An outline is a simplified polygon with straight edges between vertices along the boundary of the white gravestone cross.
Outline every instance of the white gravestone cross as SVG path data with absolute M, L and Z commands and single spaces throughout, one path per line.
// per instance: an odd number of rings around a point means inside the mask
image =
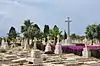
M 33 62 L 33 65 L 36 66 L 41 66 L 42 65 L 41 52 L 37 49 L 36 45 L 37 39 L 38 38 L 34 37 L 34 49 L 31 50 L 31 59 L 28 61 Z
M 24 50 L 25 50 L 29 49 L 28 40 L 29 39 L 24 39 Z
M 34 49 L 37 49 L 37 44 L 36 46 L 37 39 L 38 38 L 34 37 Z
M 54 53 L 57 54 L 62 54 L 62 48 L 60 43 L 59 42 L 60 38 L 58 34 L 57 39 L 57 43 L 55 47 Z
M 51 49 L 50 43 L 49 36 L 47 37 L 48 41 L 47 44 L 45 48 L 45 52 L 53 51 Z
M 45 38 L 43 38 L 42 43 L 44 45 L 46 45 Z

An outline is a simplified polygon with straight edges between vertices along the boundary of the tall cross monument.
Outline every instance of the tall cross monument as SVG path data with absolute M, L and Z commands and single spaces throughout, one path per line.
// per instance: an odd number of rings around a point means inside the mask
M 67 27 L 68 25 L 67 29 L 68 27 L 67 31 L 68 29 L 67 38 L 65 41 L 65 44 L 67 44 L 71 45 L 72 43 L 72 41 L 70 37 L 70 24 L 72 21 L 71 22 L 70 17 L 67 17 L 67 20 L 64 21 L 68 23 Z

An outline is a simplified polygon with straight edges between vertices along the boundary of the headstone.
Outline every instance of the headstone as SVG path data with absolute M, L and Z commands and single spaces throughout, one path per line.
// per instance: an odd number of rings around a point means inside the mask
M 33 65 L 37 66 L 41 66 L 42 64 L 41 54 L 40 51 L 35 49 L 35 50 L 32 49 L 31 53 L 31 57 L 28 61 L 33 63 Z
M 87 47 L 87 45 L 84 49 L 83 47 L 82 56 L 86 58 L 92 57 L 91 56 L 91 52 Z
M 20 42 L 20 37 L 16 37 L 16 43 L 20 43 L 21 41 Z
M 30 38 L 29 42 L 30 46 L 32 44 L 32 40 Z
M 1 46 L 1 48 L 6 49 L 8 47 L 8 43 L 3 40 L 5 39 L 2 39 Z
M 45 52 L 53 51 L 51 49 L 49 37 L 48 38 L 47 36 L 48 40 L 47 44 L 45 48 Z
M 11 48 L 14 48 L 15 47 L 15 43 L 13 42 L 11 46 Z
M 42 64 L 41 53 L 38 49 L 37 51 L 36 44 L 37 39 L 35 37 L 34 39 L 34 49 L 31 50 L 31 58 L 27 61 L 34 63 L 31 65 L 36 66 L 41 66 Z
M 29 49 L 28 40 L 29 39 L 24 39 L 24 50 L 25 50 Z
M 57 54 L 62 54 L 62 48 L 60 43 L 59 42 L 59 38 L 60 38 L 58 34 L 57 39 L 58 37 L 57 42 L 57 43 L 55 47 L 54 53 Z
M 45 38 L 42 40 L 42 44 L 45 45 L 46 45 Z
M 21 42 L 21 46 L 24 46 L 24 40 L 22 38 Z
M 37 39 L 38 38 L 34 37 L 34 49 L 37 49 L 37 44 L 36 46 Z

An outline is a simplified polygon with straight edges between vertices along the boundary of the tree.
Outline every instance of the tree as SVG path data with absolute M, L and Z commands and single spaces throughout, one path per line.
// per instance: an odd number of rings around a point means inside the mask
M 41 38 L 41 32 L 39 26 L 36 24 L 34 24 L 32 28 L 31 38 L 33 39 L 35 36 L 37 39 Z
M 53 38 L 54 38 L 54 39 L 56 45 L 57 39 L 57 35 L 60 35 L 61 36 L 62 31 L 60 31 L 58 27 L 56 26 L 58 25 L 54 25 L 53 29 L 51 30 Z
M 32 33 L 33 29 L 33 22 L 32 22 L 28 19 L 26 20 L 25 20 L 23 25 L 21 27 L 21 33 L 25 36 L 23 37 L 28 39 L 28 45 L 29 43 L 29 39 L 33 39 L 32 38 L 33 31 Z
M 67 34 L 65 30 L 64 33 L 64 39 L 67 39 Z
M 14 27 L 11 27 L 8 34 L 8 38 L 12 41 L 13 40 L 14 41 L 16 39 L 17 35 L 17 33 Z
M 71 35 L 72 40 L 73 39 L 77 39 L 77 35 L 74 33 L 72 34 Z
M 26 20 L 24 21 L 24 25 L 21 26 L 21 33 L 23 33 L 24 37 L 27 38 L 31 38 L 31 34 L 33 22 L 30 22 L 29 18 L 28 20 Z
M 49 34 L 49 25 L 44 25 L 44 31 L 43 29 L 44 33 L 44 36 L 46 40 L 45 40 L 47 43 L 47 37 Z
M 86 32 L 85 33 L 87 38 L 91 40 L 92 40 L 92 45 L 93 43 L 93 39 L 98 39 L 99 34 L 100 30 L 99 25 L 95 24 L 91 24 L 93 25 L 88 25 L 86 29 Z
M 34 27 L 39 30 L 40 30 L 40 27 L 36 24 L 34 24 L 33 27 Z
M 39 39 L 41 38 L 41 32 L 39 26 L 36 24 L 32 24 L 34 23 L 29 20 L 25 20 L 24 23 L 25 24 L 21 26 L 21 32 L 23 33 L 24 37 L 28 39 L 28 45 L 29 43 L 29 39 L 32 39 L 33 40 L 35 36 L 38 40 Z
M 96 28 L 97 32 L 96 30 L 97 33 L 96 38 L 99 42 L 100 44 L 100 24 L 98 24 L 98 26 Z

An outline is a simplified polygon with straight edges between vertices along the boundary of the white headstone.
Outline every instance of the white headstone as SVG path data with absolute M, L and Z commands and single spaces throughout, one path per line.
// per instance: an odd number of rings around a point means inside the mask
M 31 50 L 31 59 L 29 61 L 33 63 L 34 66 L 41 66 L 42 64 L 41 53 L 38 49 L 37 51 L 36 44 L 37 39 L 35 37 L 34 39 L 34 49 Z
M 45 38 L 42 40 L 42 44 L 45 45 L 46 45 Z
M 34 63 L 31 65 L 37 66 L 41 66 L 42 64 L 41 52 L 40 51 L 36 49 L 32 49 L 31 52 L 31 58 L 27 61 Z
M 45 52 L 53 51 L 51 49 L 49 37 L 48 36 L 48 40 L 47 44 L 45 48 Z
M 60 43 L 59 42 L 59 35 L 57 36 L 58 40 L 57 38 L 57 43 L 55 47 L 54 53 L 57 54 L 62 54 L 62 48 Z
M 86 58 L 87 58 L 91 57 L 91 53 L 89 49 L 88 50 L 87 45 L 84 49 L 83 47 L 82 56 Z
M 27 50 L 29 48 L 28 43 L 28 39 L 24 39 L 24 50 Z
M 24 46 L 24 40 L 21 40 L 21 46 Z
M 38 38 L 34 37 L 34 49 L 37 49 L 37 44 L 36 46 L 37 39 Z
M 8 43 L 3 40 L 5 39 L 2 39 L 1 46 L 1 48 L 6 49 L 8 47 Z
M 32 40 L 30 38 L 29 42 L 30 46 L 32 44 Z
M 20 38 L 21 37 L 16 37 L 16 43 L 21 43 Z

